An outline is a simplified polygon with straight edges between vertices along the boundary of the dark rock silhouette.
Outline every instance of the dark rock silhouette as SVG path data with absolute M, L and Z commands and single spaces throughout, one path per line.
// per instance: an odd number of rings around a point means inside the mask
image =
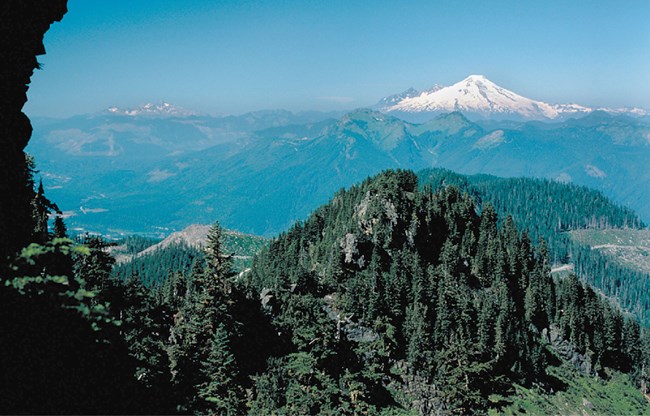
M 133 414 L 172 413 L 168 391 L 156 387 L 148 389 L 134 377 L 137 362 L 130 354 L 118 323 L 87 299 L 82 301 L 84 283 L 73 278 L 73 260 L 70 256 L 57 254 L 45 255 L 39 250 L 26 251 L 22 257 L 16 257 L 16 253 L 31 242 L 50 244 L 35 233 L 36 220 L 32 219 L 31 201 L 35 194 L 30 162 L 26 160 L 24 150 L 32 134 L 31 122 L 22 111 L 33 70 L 39 67 L 36 57 L 44 53 L 43 36 L 53 22 L 61 20 L 67 9 L 67 0 L 0 0 L 0 165 L 0 323 L 0 414 Z M 50 277 L 67 277 L 66 284 Z M 42 186 L 37 193 L 42 196 Z M 33 277 L 44 278 L 40 282 Z
M 31 137 L 32 129 L 29 118 L 21 111 L 27 99 L 27 91 L 33 71 L 40 67 L 36 57 L 45 53 L 43 38 L 45 33 L 53 22 L 60 21 L 67 10 L 67 0 L 3 0 L 0 4 L 0 14 L 2 21 L 0 25 L 0 100 L 0 258 L 4 264 L 6 259 L 27 244 L 33 227 L 29 206 L 33 190 L 24 153 L 24 149 Z

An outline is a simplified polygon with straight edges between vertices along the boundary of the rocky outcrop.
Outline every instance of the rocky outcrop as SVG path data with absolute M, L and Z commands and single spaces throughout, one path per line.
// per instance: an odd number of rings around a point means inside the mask
M 60 21 L 67 10 L 67 0 L 3 0 L 0 4 L 0 75 L 0 152 L 0 264 L 4 264 L 6 259 L 28 243 L 32 228 L 30 201 L 33 191 L 24 151 L 32 132 L 31 123 L 22 110 L 27 98 L 28 85 L 34 70 L 39 67 L 36 57 L 45 53 L 43 42 L 43 36 L 53 22 Z
M 420 415 L 425 416 L 446 416 L 452 413 L 445 405 L 435 385 L 409 371 L 408 365 L 403 359 L 394 363 L 395 371 L 400 375 L 389 382 L 389 386 L 393 389 L 401 391 L 404 395 L 403 401 L 400 404 L 406 408 L 408 408 Z
M 347 233 L 344 237 L 339 240 L 339 244 L 344 255 L 344 259 L 345 263 L 356 263 L 359 267 L 363 267 L 365 263 L 363 256 L 359 257 L 358 241 L 356 237 L 353 233 Z
M 561 331 L 555 325 L 551 325 L 550 330 L 544 329 L 542 332 L 542 338 L 548 343 L 556 353 L 584 375 L 595 376 L 596 374 L 590 354 L 583 354 L 579 352 L 575 345 L 563 337 Z

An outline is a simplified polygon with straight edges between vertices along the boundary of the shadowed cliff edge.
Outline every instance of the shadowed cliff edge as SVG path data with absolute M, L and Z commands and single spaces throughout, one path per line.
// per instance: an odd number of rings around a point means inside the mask
M 30 199 L 33 194 L 28 164 L 25 159 L 24 150 L 32 134 L 31 123 L 22 110 L 27 98 L 28 85 L 34 70 L 40 67 L 36 57 L 45 53 L 43 38 L 45 33 L 53 22 L 60 21 L 67 11 L 67 0 L 3 0 L 0 5 L 0 14 L 2 21 L 0 28 L 0 103 L 0 145 L 2 149 L 0 153 L 0 193 L 2 201 L 0 205 L 0 258 L 4 260 L 26 245 L 33 229 L 30 213 Z

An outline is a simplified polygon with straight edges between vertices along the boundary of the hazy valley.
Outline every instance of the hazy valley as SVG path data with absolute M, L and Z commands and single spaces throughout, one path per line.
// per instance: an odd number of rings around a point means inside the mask
M 132 232 L 152 234 L 178 230 L 194 222 L 211 222 L 216 212 L 224 225 L 241 231 L 270 236 L 286 228 L 295 220 L 305 218 L 315 207 L 327 201 L 336 190 L 353 184 L 386 168 L 420 169 L 434 167 L 447 168 L 466 174 L 491 174 L 504 177 L 522 176 L 544 178 L 591 187 L 636 210 L 644 220 L 650 218 L 650 189 L 636 184 L 650 182 L 650 123 L 647 118 L 602 111 L 579 113 L 582 117 L 557 122 L 486 120 L 472 122 L 459 112 L 438 115 L 427 113 L 431 119 L 421 124 L 414 124 L 375 110 L 360 109 L 343 115 L 320 113 L 295 114 L 284 111 L 261 112 L 228 117 L 212 117 L 160 112 L 149 114 L 134 110 L 127 114 L 115 111 L 57 121 L 36 120 L 34 137 L 28 149 L 36 158 L 47 189 L 66 213 L 70 224 L 84 230 L 115 234 Z

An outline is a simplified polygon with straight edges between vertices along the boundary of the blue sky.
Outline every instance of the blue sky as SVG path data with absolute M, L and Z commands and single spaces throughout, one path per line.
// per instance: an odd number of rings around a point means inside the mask
M 238 113 L 261 109 L 318 110 L 347 109 L 370 105 L 382 97 L 412 87 L 423 89 L 435 84 L 451 85 L 471 74 L 483 74 L 497 84 L 531 98 L 555 103 L 570 102 L 598 106 L 650 106 L 650 1 L 431 1 L 332 1 L 104 0 L 69 0 L 68 11 L 62 22 L 54 24 L 44 38 L 47 54 L 38 60 L 45 66 L 33 76 L 25 110 L 28 115 L 57 117 L 98 111 L 113 105 L 128 107 L 164 100 L 186 108 L 209 113 Z

